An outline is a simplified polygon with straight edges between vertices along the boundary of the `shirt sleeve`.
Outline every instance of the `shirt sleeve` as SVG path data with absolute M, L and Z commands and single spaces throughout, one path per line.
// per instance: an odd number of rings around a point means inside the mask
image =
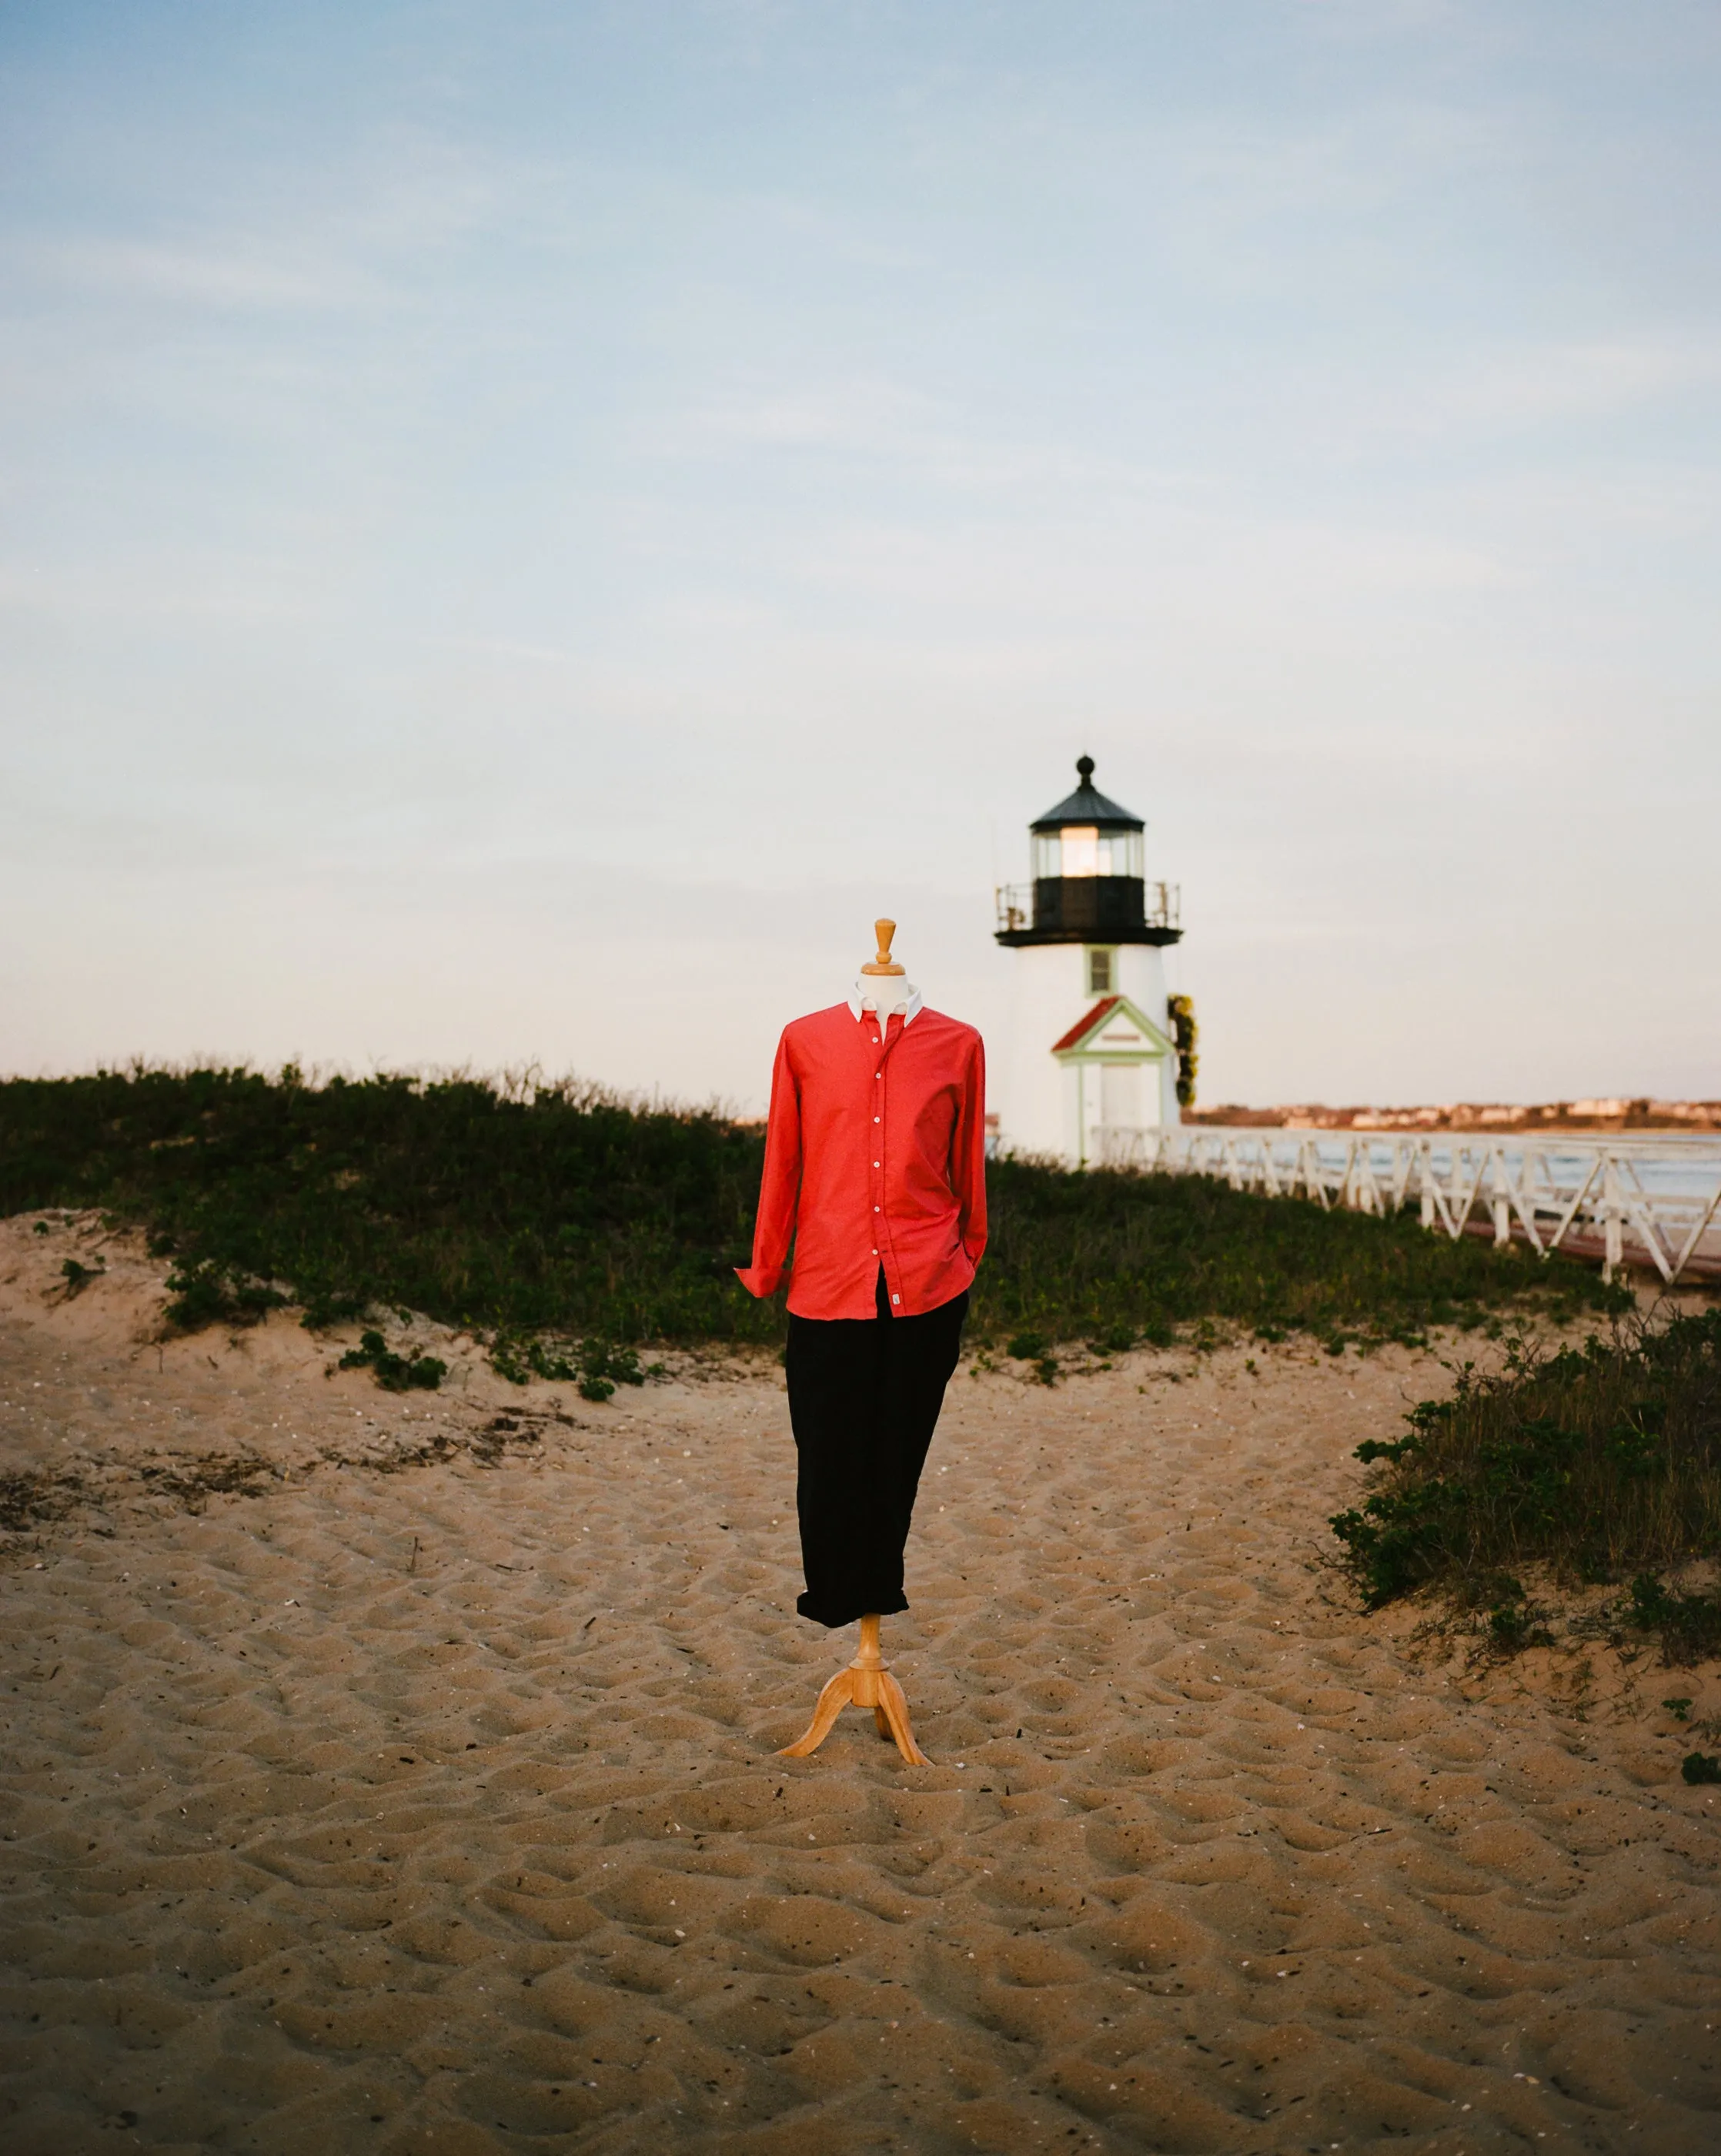
M 751 1267 L 735 1269 L 739 1281 L 756 1297 L 773 1295 L 787 1267 L 789 1247 L 795 1229 L 802 1170 L 803 1148 L 799 1084 L 790 1062 L 786 1030 L 779 1041 L 773 1070 L 761 1190 L 757 1213 Z
M 961 1240 L 970 1260 L 978 1265 L 988 1242 L 988 1220 L 985 1178 L 985 1062 L 983 1040 L 976 1034 L 966 1071 L 952 1144 L 951 1171 L 953 1188 L 958 1202 Z

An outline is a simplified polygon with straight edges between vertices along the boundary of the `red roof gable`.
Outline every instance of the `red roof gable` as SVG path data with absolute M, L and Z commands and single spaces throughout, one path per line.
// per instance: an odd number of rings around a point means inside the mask
M 1090 1011 L 1054 1044 L 1051 1052 L 1056 1054 L 1074 1046 L 1098 1024 L 1107 1018 L 1123 999 L 1120 994 L 1101 998 Z

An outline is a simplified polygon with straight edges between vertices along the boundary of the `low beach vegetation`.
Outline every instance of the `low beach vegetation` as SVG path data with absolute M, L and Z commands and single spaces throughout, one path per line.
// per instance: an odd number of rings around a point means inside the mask
M 648 1342 L 778 1344 L 786 1329 L 781 1301 L 756 1301 L 733 1277 L 747 1259 L 763 1156 L 763 1128 L 713 1111 L 632 1103 L 579 1084 L 387 1075 L 310 1084 L 291 1066 L 272 1076 L 243 1069 L 180 1071 L 140 1067 L 72 1079 L 0 1082 L 0 1211 L 90 1207 L 146 1232 L 153 1253 L 171 1261 L 167 1322 L 182 1330 L 244 1325 L 289 1305 L 313 1328 L 412 1312 L 486 1336 L 498 1369 L 518 1383 L 551 1374 L 600 1389 L 638 1382 L 637 1347 Z M 1213 1178 L 1087 1173 L 1007 1159 L 988 1172 L 993 1240 L 975 1286 L 970 1340 L 1020 1357 L 1045 1383 L 1059 1378 L 1058 1342 L 1105 1355 L 1182 1337 L 1200 1349 L 1239 1334 L 1270 1342 L 1305 1333 L 1333 1353 L 1385 1340 L 1420 1341 L 1433 1326 L 1498 1324 L 1501 1312 L 1533 1307 L 1563 1319 L 1623 1300 L 1580 1264 L 1426 1234 L 1409 1215 L 1382 1219 L 1235 1191 Z
M 1706 1577 L 1721 1555 L 1721 1308 L 1657 1321 L 1629 1317 L 1577 1346 L 1551 1347 L 1523 1337 L 1509 1341 L 1498 1368 L 1463 1365 L 1450 1396 L 1414 1407 L 1404 1437 L 1360 1445 L 1358 1458 L 1382 1470 L 1378 1488 L 1330 1522 L 1356 1584 L 1371 1608 L 1433 1585 L 1476 1613 L 1487 1644 L 1503 1653 L 1551 1641 L 1547 1611 L 1523 1586 L 1524 1576 L 1540 1574 L 1568 1589 L 1617 1585 L 1588 1621 L 1610 1637 L 1655 1636 L 1671 1666 L 1721 1655 L 1721 1594 Z M 1690 1700 L 1663 1702 L 1682 1721 Z
M 589 1087 L 388 1075 L 309 1085 L 290 1067 L 275 1077 L 243 1070 L 178 1072 L 144 1068 L 54 1081 L 13 1081 L 0 1086 L 0 1211 L 49 1205 L 95 1207 L 147 1231 L 152 1252 L 172 1260 L 167 1321 L 182 1329 L 241 1325 L 289 1302 L 316 1328 L 403 1310 L 521 1340 L 568 1333 L 612 1342 L 774 1337 L 776 1315 L 743 1294 L 729 1268 L 749 1235 L 763 1152 L 758 1132 L 712 1113 L 636 1108 Z
M 1183 1338 L 1201 1351 L 1241 1332 L 1270 1343 L 1309 1334 L 1333 1355 L 1391 1340 L 1420 1343 L 1432 1327 L 1485 1325 L 1512 1308 L 1537 1306 L 1558 1321 L 1624 1305 L 1629 1298 L 1569 1260 L 1539 1260 L 1524 1250 L 1429 1235 L 1408 1212 L 1385 1218 L 1321 1207 L 1316 1201 L 1234 1191 L 1217 1178 L 1071 1171 L 1007 1159 L 989 1169 L 991 1243 L 976 1284 L 970 1330 L 982 1343 L 998 1337 L 1011 1356 L 1037 1361 L 1054 1342 L 1084 1341 L 1097 1356 Z
M 578 1341 L 566 1353 L 535 1336 L 521 1336 L 502 1329 L 494 1337 L 488 1356 L 492 1367 L 509 1382 L 523 1387 L 535 1378 L 576 1383 L 582 1397 L 597 1403 L 613 1398 L 618 1385 L 643 1386 L 650 1378 L 662 1374 L 663 1366 L 656 1363 L 641 1367 L 636 1350 L 596 1337 Z
M 414 1389 L 437 1390 L 447 1372 L 447 1364 L 436 1358 L 423 1355 L 403 1355 L 388 1349 L 384 1335 L 372 1328 L 363 1332 L 358 1346 L 340 1358 L 340 1368 L 369 1368 L 383 1389 L 401 1392 Z

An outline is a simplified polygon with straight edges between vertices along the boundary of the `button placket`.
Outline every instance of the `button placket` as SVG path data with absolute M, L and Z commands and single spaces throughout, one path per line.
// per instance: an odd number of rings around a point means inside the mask
M 876 1086 L 884 1088 L 875 1095 L 872 1123 L 878 1134 L 876 1142 L 878 1157 L 872 1160 L 875 1201 L 872 1209 L 881 1235 L 881 1245 L 875 1247 L 871 1254 L 885 1265 L 887 1288 L 890 1288 L 891 1257 L 886 1248 L 889 1236 L 882 1232 L 883 1156 L 887 1142 L 883 1137 L 883 1115 L 887 1104 L 888 1091 L 886 1068 L 891 1053 L 903 1036 L 901 1028 L 893 1037 L 885 1027 L 880 1035 L 871 1036 L 871 1045 L 882 1050 L 873 1075 Z M 900 1306 L 900 1292 L 891 1290 L 891 1304 Z
M 875 1189 L 874 1213 L 880 1224 L 876 1231 L 883 1235 L 881 1209 L 883 1193 L 881 1162 L 883 1151 L 881 1116 L 884 1101 L 884 1079 L 883 1060 L 881 1056 L 879 1066 L 875 1072 L 876 1089 L 874 1097 L 875 1112 L 871 1119 L 876 1134 L 874 1142 L 879 1156 L 872 1163 Z M 882 1244 L 873 1250 L 875 1260 L 881 1260 Z M 886 1283 L 888 1286 L 888 1264 L 886 1267 Z M 881 1045 L 875 1036 L 874 1046 Z

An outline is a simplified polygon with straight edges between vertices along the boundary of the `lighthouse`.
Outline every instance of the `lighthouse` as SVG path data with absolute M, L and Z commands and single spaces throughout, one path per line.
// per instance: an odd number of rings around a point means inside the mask
M 1009 1032 L 994 1093 L 999 1146 L 1004 1152 L 1055 1158 L 1072 1168 L 1126 1162 L 1140 1155 L 1146 1134 L 1179 1122 L 1177 1030 L 1169 1005 L 1162 952 L 1182 937 L 1177 887 L 1144 880 L 1144 822 L 1095 789 L 1092 758 L 1077 759 L 1078 788 L 1030 825 L 1033 881 L 999 889 L 996 942 L 1010 952 L 1014 978 Z

